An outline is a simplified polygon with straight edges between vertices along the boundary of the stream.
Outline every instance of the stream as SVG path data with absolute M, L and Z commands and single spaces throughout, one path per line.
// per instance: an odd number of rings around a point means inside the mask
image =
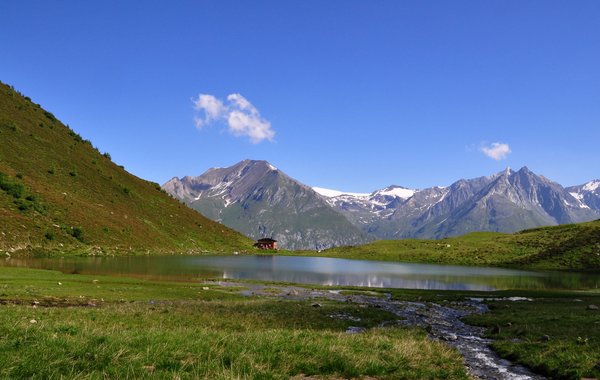
M 483 313 L 489 310 L 480 298 L 450 303 L 452 306 L 444 306 L 431 302 L 414 302 L 393 300 L 390 294 L 386 293 L 383 297 L 372 295 L 343 295 L 340 290 L 317 290 L 294 286 L 264 285 L 221 281 L 219 282 L 207 282 L 207 284 L 217 284 L 221 286 L 243 286 L 248 289 L 240 291 L 241 295 L 250 296 L 276 297 L 294 300 L 316 300 L 323 299 L 340 302 L 350 302 L 377 308 L 387 311 L 401 318 L 399 323 L 406 326 L 416 326 L 424 328 L 429 334 L 430 338 L 441 341 L 457 349 L 463 356 L 468 374 L 472 377 L 478 379 L 534 380 L 545 379 L 545 377 L 532 373 L 529 369 L 501 358 L 488 347 L 492 340 L 484 338 L 484 328 L 468 325 L 460 321 L 462 317 L 475 313 Z M 361 333 L 365 328 L 350 326 L 346 333 Z

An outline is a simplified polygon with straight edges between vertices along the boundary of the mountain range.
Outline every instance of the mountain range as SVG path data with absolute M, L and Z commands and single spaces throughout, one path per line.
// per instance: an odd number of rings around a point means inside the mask
M 440 238 L 460 235 L 474 231 L 514 232 L 528 228 L 588 221 L 600 218 L 600 179 L 585 184 L 566 188 L 524 167 L 517 171 L 509 169 L 489 176 L 459 180 L 447 187 L 438 186 L 424 189 L 412 189 L 395 185 L 368 193 L 353 193 L 308 186 L 290 177 L 266 161 L 245 160 L 227 168 L 213 168 L 196 177 L 173 178 L 162 186 L 165 191 L 211 219 L 218 221 L 253 238 L 270 237 L 279 241 L 281 247 L 292 249 L 321 249 L 335 246 L 360 244 L 380 239 L 423 238 Z
M 251 241 L 234 230 L 253 238 L 274 237 L 285 248 L 318 250 L 335 246 L 357 245 L 379 239 L 422 238 L 440 238 L 479 230 L 511 232 L 531 227 L 586 221 L 600 218 L 600 180 L 566 188 L 524 168 L 517 171 L 507 170 L 490 176 L 458 181 L 447 187 L 412 189 L 393 185 L 365 195 L 305 186 L 265 161 L 246 160 L 228 168 L 212 168 L 199 177 L 174 178 L 163 186 L 170 197 L 157 184 L 140 179 L 113 162 L 108 153 L 101 154 L 94 146 L 37 104 L 8 85 L 0 83 L 0 252 L 8 254 L 19 251 L 33 254 L 64 253 L 111 254 L 127 252 L 162 253 L 187 253 L 245 251 L 251 248 Z M 205 217 L 176 201 L 173 196 L 210 218 Z

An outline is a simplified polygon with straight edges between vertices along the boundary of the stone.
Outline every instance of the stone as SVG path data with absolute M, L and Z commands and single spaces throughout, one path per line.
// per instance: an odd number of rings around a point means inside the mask
M 600 308 L 597 305 L 591 304 L 589 305 L 588 305 L 586 309 L 589 310 L 597 310 Z
M 349 334 L 358 334 L 363 332 L 367 330 L 363 327 L 349 326 L 345 332 Z
M 31 319 L 30 322 L 30 324 L 36 324 L 37 322 L 37 320 L 33 319 Z
M 453 334 L 449 334 L 445 336 L 444 339 L 448 341 L 456 341 L 458 339 L 457 335 Z

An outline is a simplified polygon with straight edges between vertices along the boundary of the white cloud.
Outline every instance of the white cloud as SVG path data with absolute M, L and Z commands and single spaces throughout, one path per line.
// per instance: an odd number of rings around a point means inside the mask
M 196 126 L 200 128 L 209 123 L 220 118 L 225 110 L 225 108 L 222 102 L 214 96 L 206 94 L 200 94 L 198 98 L 194 102 L 194 107 L 195 109 L 204 113 L 204 118 L 196 116 L 195 118 Z
M 501 160 L 506 158 L 512 152 L 508 144 L 498 142 L 494 142 L 488 146 L 484 146 L 480 147 L 480 151 L 484 153 L 487 156 L 495 160 Z
M 212 95 L 204 94 L 200 94 L 197 99 L 193 99 L 195 111 L 198 111 L 194 118 L 196 126 L 200 129 L 205 126 L 215 122 L 221 121 L 227 124 L 229 133 L 237 137 L 244 136 L 249 137 L 251 143 L 256 144 L 266 140 L 273 141 L 275 134 L 270 122 L 262 118 L 257 108 L 249 102 L 246 98 L 239 94 L 229 94 L 225 103 Z
M 242 110 L 246 110 L 253 114 L 258 114 L 258 112 L 256 108 L 245 98 L 240 94 L 232 94 L 228 95 L 227 100 L 228 100 L 240 109 Z

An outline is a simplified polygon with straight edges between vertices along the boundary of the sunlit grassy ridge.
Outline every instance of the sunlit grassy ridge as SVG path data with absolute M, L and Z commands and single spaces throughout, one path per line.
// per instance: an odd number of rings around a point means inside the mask
M 157 184 L 137 178 L 112 162 L 109 154 L 102 154 L 87 141 L 59 121 L 50 113 L 6 85 L 0 82 L 0 249 L 35 251 L 118 252 L 176 252 L 229 251 L 251 248 L 251 241 L 240 234 L 226 227 L 211 221 L 169 197 Z
M 486 232 L 471 233 L 463 236 L 438 240 L 424 240 L 412 239 L 379 241 L 360 246 L 334 248 L 318 253 L 305 253 L 323 256 L 379 260 L 471 265 L 484 265 L 513 266 L 542 269 L 565 269 L 600 270 L 600 221 L 532 229 L 513 234 Z

